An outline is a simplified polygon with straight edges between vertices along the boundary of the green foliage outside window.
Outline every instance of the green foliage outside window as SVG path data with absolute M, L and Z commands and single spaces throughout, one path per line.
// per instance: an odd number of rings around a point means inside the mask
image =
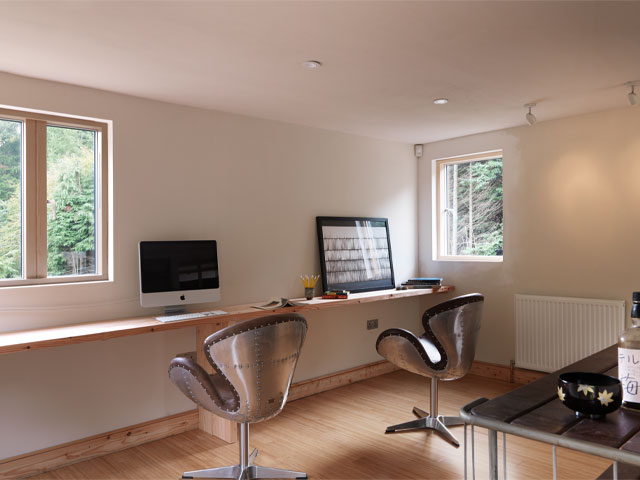
M 19 278 L 21 274 L 21 144 L 21 123 L 16 121 L 0 120 L 0 278 Z
M 53 126 L 47 126 L 47 260 L 49 276 L 95 274 L 95 133 L 91 131 Z M 21 183 L 21 122 L 0 120 L 0 279 L 20 278 L 22 258 Z
M 48 193 L 47 244 L 48 253 L 47 264 L 49 276 L 89 274 L 95 273 L 95 218 L 94 143 L 95 132 L 91 131 L 49 126 L 47 130 L 47 189 Z
M 446 191 L 447 233 L 447 255 L 499 256 L 503 254 L 503 215 L 502 158 L 493 159 L 446 165 Z

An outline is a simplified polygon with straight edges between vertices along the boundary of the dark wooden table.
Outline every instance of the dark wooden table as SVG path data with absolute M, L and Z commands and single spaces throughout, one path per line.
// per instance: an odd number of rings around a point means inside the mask
M 618 478 L 640 478 L 640 412 L 622 408 L 608 415 L 602 421 L 576 417 L 575 413 L 563 405 L 557 396 L 557 386 L 558 376 L 563 373 L 576 371 L 602 373 L 617 377 L 617 347 L 615 345 L 492 400 L 480 399 L 462 408 L 460 413 L 468 424 L 489 428 L 490 477 L 497 479 L 497 431 L 508 433 L 608 458 L 618 462 L 617 469 Z M 598 478 L 612 478 L 614 474 L 613 465 Z

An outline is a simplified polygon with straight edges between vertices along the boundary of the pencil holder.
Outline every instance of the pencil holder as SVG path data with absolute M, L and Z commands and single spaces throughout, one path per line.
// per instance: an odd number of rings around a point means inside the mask
M 309 300 L 313 299 L 315 286 L 319 278 L 319 275 L 304 275 L 299 277 L 300 278 L 305 288 L 305 299 Z

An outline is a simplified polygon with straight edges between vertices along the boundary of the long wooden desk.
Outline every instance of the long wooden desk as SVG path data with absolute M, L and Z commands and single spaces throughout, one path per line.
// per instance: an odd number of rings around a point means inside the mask
M 4 333 L 0 333 L 0 354 L 9 354 L 18 352 L 128 336 L 193 327 L 197 328 L 196 352 L 198 362 L 210 373 L 214 372 L 205 359 L 202 347 L 205 338 L 211 334 L 232 323 L 277 313 L 312 311 L 351 305 L 434 294 L 446 293 L 454 290 L 454 286 L 443 286 L 435 289 L 386 290 L 351 294 L 348 299 L 334 300 L 324 300 L 318 297 L 311 300 L 293 299 L 304 304 L 300 306 L 265 310 L 254 308 L 260 303 L 221 307 L 227 314 L 163 323 L 150 316 L 81 323 L 45 328 Z M 228 442 L 235 442 L 237 436 L 233 423 L 216 416 L 205 410 L 199 409 L 199 428 Z
M 324 300 L 319 297 L 309 301 L 302 299 L 293 299 L 297 302 L 304 302 L 303 306 L 291 307 L 268 310 L 263 310 L 253 307 L 265 302 L 241 305 L 218 307 L 228 314 L 164 323 L 150 316 L 81 323 L 37 329 L 0 333 L 0 355 L 30 350 L 122 337 L 198 326 L 226 324 L 277 313 L 310 311 L 336 307 L 439 293 L 454 291 L 454 286 L 443 286 L 438 289 L 386 290 L 352 294 L 348 299 L 334 300 Z

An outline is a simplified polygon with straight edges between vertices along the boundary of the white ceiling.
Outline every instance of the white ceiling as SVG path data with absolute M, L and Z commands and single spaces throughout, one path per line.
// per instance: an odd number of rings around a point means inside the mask
M 515 1 L 509 2 L 470 1 L 281 2 L 95 1 L 0 1 L 0 70 L 8 72 L 182 104 L 411 143 L 421 143 L 524 124 L 524 103 L 539 101 L 534 112 L 540 121 L 627 105 L 625 82 L 640 79 L 640 2 Z M 319 59 L 325 66 L 314 71 L 301 68 L 302 60 Z M 431 102 L 435 97 L 448 97 L 450 104 L 438 107 Z

